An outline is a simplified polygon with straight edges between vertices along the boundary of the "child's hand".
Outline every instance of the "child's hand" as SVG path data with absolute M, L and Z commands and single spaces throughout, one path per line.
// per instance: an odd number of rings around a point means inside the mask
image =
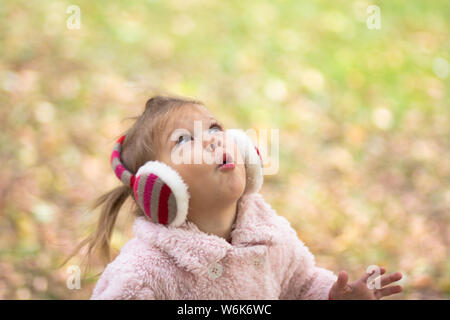
M 403 275 L 399 272 L 398 272 L 387 275 L 381 276 L 380 281 L 381 287 L 379 288 L 370 289 L 367 282 L 368 278 L 374 273 L 369 274 L 367 273 L 358 280 L 348 284 L 348 275 L 346 271 L 341 271 L 336 282 L 335 282 L 330 290 L 330 298 L 334 300 L 369 300 L 380 299 L 386 296 L 402 292 L 402 288 L 400 285 L 386 286 L 401 279 Z M 386 272 L 385 268 L 380 268 L 380 274 L 382 275 Z

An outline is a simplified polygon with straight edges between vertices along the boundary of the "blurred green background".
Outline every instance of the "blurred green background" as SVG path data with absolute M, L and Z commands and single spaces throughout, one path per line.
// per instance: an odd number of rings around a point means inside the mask
M 57 265 L 94 226 L 98 213 L 85 209 L 97 196 L 120 184 L 109 166 L 109 158 L 115 139 L 133 123 L 127 118 L 141 114 L 148 97 L 162 93 L 182 95 L 202 100 L 228 128 L 280 129 L 280 166 L 278 174 L 265 177 L 262 193 L 279 214 L 286 217 L 316 257 L 317 264 L 335 271 L 348 270 L 352 279 L 361 276 L 369 265 L 376 264 L 404 274 L 404 291 L 397 299 L 446 299 L 450 297 L 449 223 L 450 199 L 449 96 L 450 2 L 446 0 L 432 1 L 234 1 L 181 0 L 159 1 L 7 1 L 0 1 L 0 175 L 0 299 L 88 299 L 97 278 L 82 282 L 80 290 L 69 290 L 67 266 L 80 264 L 81 254 L 62 269 Z M 112 241 L 116 252 L 130 238 L 132 217 L 125 206 Z M 373 4 L 380 6 L 381 29 L 368 29 L 366 8 Z M 72 14 L 66 11 L 70 5 L 78 5 L 81 11 L 81 29 L 69 29 L 66 22 Z M 103 266 L 96 264 L 90 275 L 101 272 Z

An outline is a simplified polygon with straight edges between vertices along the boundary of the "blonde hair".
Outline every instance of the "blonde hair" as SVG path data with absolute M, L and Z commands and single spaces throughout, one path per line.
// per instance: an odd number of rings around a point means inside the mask
M 136 120 L 132 127 L 127 130 L 124 134 L 126 137 L 122 145 L 121 158 L 122 162 L 128 170 L 135 174 L 140 166 L 151 160 L 155 160 L 158 150 L 162 144 L 160 132 L 166 124 L 171 112 L 187 104 L 194 105 L 204 105 L 199 101 L 180 97 L 168 96 L 155 96 L 148 100 L 146 103 L 144 112 L 140 116 L 131 118 Z M 65 264 L 85 246 L 88 245 L 84 261 L 87 260 L 87 266 L 91 261 L 95 252 L 100 251 L 100 255 L 105 265 L 111 260 L 110 251 L 110 241 L 118 215 L 122 206 L 130 196 L 134 202 L 134 207 L 133 214 L 136 216 L 145 215 L 135 201 L 133 191 L 129 186 L 121 185 L 98 197 L 94 202 L 90 209 L 93 210 L 101 206 L 101 211 L 98 220 L 96 228 L 88 237 L 81 241 L 64 261 L 61 266 Z

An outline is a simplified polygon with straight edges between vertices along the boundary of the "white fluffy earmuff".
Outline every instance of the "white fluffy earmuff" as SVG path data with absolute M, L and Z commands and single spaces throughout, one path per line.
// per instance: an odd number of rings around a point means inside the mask
M 244 194 L 254 193 L 259 191 L 263 183 L 263 163 L 258 148 L 254 144 L 250 137 L 243 131 L 239 129 L 227 129 L 226 132 L 227 136 L 233 138 L 236 143 L 239 150 L 243 158 L 246 171 L 246 186 L 244 192 Z

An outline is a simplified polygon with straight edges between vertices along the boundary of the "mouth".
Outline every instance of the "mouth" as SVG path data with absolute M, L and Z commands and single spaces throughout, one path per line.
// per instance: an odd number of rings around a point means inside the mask
M 230 153 L 224 152 L 223 155 L 222 160 L 222 164 L 220 164 L 218 165 L 218 169 L 223 170 L 231 170 L 235 168 L 235 164 L 234 163 L 233 158 Z

